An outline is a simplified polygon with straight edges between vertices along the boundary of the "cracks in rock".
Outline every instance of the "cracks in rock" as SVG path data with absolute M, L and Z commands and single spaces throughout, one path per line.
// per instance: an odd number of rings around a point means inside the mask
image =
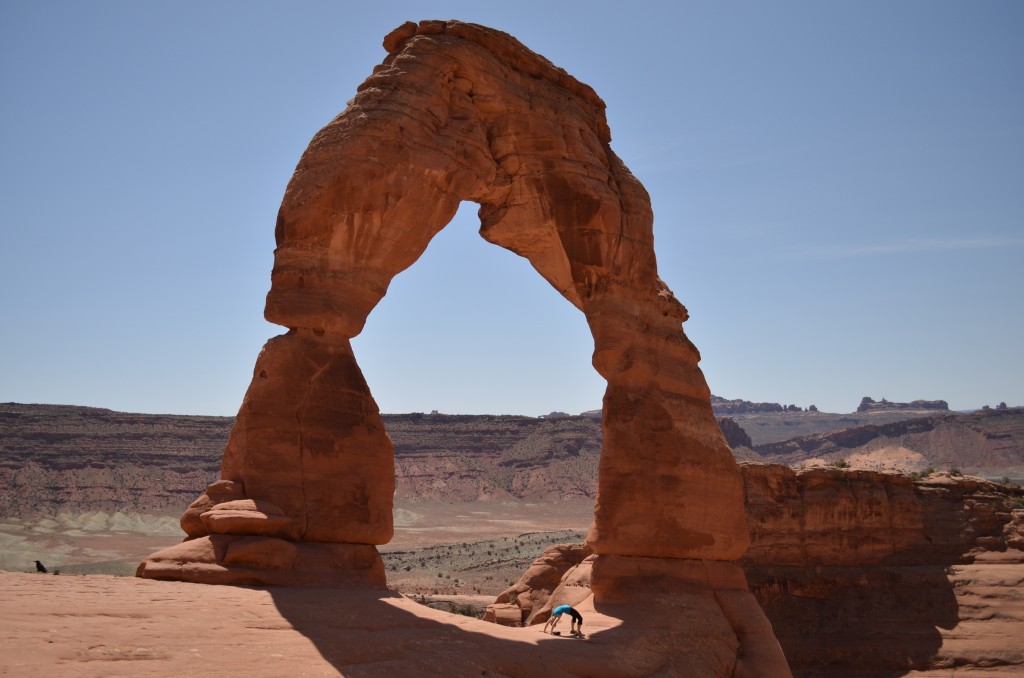
M 304 459 L 306 452 L 304 446 L 302 412 L 310 398 L 316 382 L 319 378 L 330 366 L 330 358 L 325 364 L 317 368 L 315 372 L 309 377 L 305 394 L 295 411 L 296 422 L 298 427 L 298 459 L 300 482 L 300 489 L 302 493 L 302 522 L 300 534 L 300 539 L 304 538 L 308 529 L 308 500 L 306 492 L 305 481 Z

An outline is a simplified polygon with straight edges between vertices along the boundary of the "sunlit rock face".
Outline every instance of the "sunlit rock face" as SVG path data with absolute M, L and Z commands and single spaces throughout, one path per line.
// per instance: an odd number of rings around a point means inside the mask
M 616 583 L 644 570 L 633 559 L 732 561 L 743 555 L 748 543 L 740 475 L 711 410 L 709 389 L 698 366 L 699 354 L 681 329 L 688 313 L 658 276 L 652 236 L 653 215 L 646 190 L 612 151 L 604 104 L 595 92 L 503 32 L 457 21 L 406 23 L 383 40 L 388 55 L 361 86 L 345 110 L 313 137 L 289 184 L 277 219 L 275 261 L 264 316 L 290 330 L 265 345 L 223 457 L 222 478 L 244 487 L 244 498 L 275 507 L 274 526 L 266 528 L 266 539 L 369 545 L 385 544 L 392 535 L 393 450 L 349 343 L 385 294 L 393 277 L 414 263 L 464 200 L 478 203 L 483 238 L 520 255 L 585 317 L 594 339 L 593 365 L 608 382 L 603 408 L 603 444 L 595 518 L 588 540 L 596 555 L 594 591 L 600 591 L 600 562 Z M 191 537 L 204 540 L 212 524 L 225 531 L 239 517 L 214 505 L 189 520 Z M 251 544 L 256 527 L 250 514 L 245 553 L 250 570 L 262 551 Z M 301 571 L 304 557 L 268 547 L 265 552 Z M 692 567 L 680 564 L 688 585 Z

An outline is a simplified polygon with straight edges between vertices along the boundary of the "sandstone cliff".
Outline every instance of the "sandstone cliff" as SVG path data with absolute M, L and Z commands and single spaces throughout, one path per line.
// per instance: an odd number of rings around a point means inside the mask
M 905 671 L 1002 667 L 1008 674 L 1024 671 L 1024 646 L 1009 639 L 1024 637 L 1024 552 L 1019 530 L 1024 520 L 1020 491 L 984 481 L 941 474 L 918 481 L 895 474 L 820 468 L 799 472 L 778 465 L 743 465 L 752 544 L 743 561 L 751 586 L 770 619 L 796 675 L 900 675 Z

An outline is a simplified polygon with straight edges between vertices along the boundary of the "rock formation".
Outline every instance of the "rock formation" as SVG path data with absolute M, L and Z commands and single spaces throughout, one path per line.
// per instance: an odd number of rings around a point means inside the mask
M 890 402 L 884 398 L 880 401 L 875 401 L 870 397 L 864 396 L 856 411 L 863 413 L 863 412 L 887 410 L 933 410 L 948 411 L 949 409 L 947 401 L 941 400 L 928 401 L 926 400 L 917 400 L 907 403 Z
M 396 275 L 414 263 L 464 200 L 478 203 L 483 238 L 522 256 L 587 319 L 594 341 L 593 366 L 608 382 L 603 405 L 603 444 L 594 524 L 588 540 L 595 553 L 595 603 L 621 604 L 642 596 L 645 568 L 653 566 L 663 591 L 667 581 L 679 600 L 694 602 L 717 631 L 697 643 L 695 626 L 689 644 L 709 675 L 731 673 L 758 652 L 778 652 L 747 641 L 760 612 L 734 562 L 748 547 L 741 478 L 710 407 L 710 392 L 698 367 L 699 354 L 681 329 L 688 313 L 658 276 L 653 244 L 651 205 L 646 191 L 611 149 L 603 101 L 590 89 L 504 33 L 459 21 L 406 23 L 383 40 L 389 56 L 359 88 L 348 108 L 316 134 L 294 171 L 277 218 L 275 261 L 264 317 L 289 329 L 265 345 L 224 454 L 221 477 L 240 486 L 251 504 L 245 530 L 204 535 L 193 520 L 192 542 L 154 555 L 140 566 L 140 576 L 204 580 L 230 577 L 234 566 L 219 553 L 217 540 L 245 538 L 247 553 L 257 553 L 252 539 L 276 540 L 300 546 L 290 571 L 304 572 L 309 545 L 366 550 L 390 540 L 394 481 L 392 445 L 349 345 Z M 288 519 L 287 527 L 256 535 L 252 526 L 272 520 L 267 505 Z M 221 524 L 216 503 L 199 515 L 205 529 Z M 338 558 L 339 579 L 347 581 L 351 558 Z M 365 584 L 369 567 L 355 577 Z
M 554 591 L 561 585 L 567 573 L 593 554 L 587 543 L 554 545 L 548 548 L 531 565 L 515 584 L 499 594 L 494 603 L 487 608 L 484 619 L 504 625 L 517 626 L 546 622 L 553 606 L 548 604 Z M 580 600 L 573 600 L 565 604 L 577 604 Z M 560 603 L 565 600 L 565 596 L 559 596 Z M 583 597 L 590 594 L 588 590 Z M 591 565 L 588 561 L 588 570 Z
M 1024 668 L 1024 651 L 1012 639 L 1024 636 L 1024 491 L 973 478 L 941 474 L 918 480 L 894 473 L 818 468 L 799 471 L 775 464 L 742 464 L 752 544 L 740 563 L 797 676 L 896 676 L 913 670 L 928 671 L 986 669 L 998 675 L 1019 675 Z M 586 544 L 552 546 L 488 608 L 488 619 L 509 625 L 544 623 L 554 605 L 578 601 L 587 595 L 579 589 L 592 573 Z
M 919 480 L 893 473 L 819 468 L 797 472 L 781 465 L 743 464 L 752 544 L 742 562 L 752 589 L 768 615 L 796 675 L 902 675 L 910 670 L 984 669 L 1016 676 L 1024 667 L 1023 646 L 1008 639 L 1024 637 L 1024 602 L 1019 591 L 1024 579 L 1024 552 L 1019 530 L 1024 521 L 1020 490 L 973 478 L 939 474 Z

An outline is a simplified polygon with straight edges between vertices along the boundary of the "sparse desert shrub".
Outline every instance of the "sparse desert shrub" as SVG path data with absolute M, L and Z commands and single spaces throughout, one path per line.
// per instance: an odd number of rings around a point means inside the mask
M 959 477 L 963 475 L 961 471 L 958 468 L 954 467 L 949 469 L 949 474 L 952 476 Z
M 849 468 L 850 464 L 846 459 L 841 459 L 830 463 L 830 466 L 837 468 Z

